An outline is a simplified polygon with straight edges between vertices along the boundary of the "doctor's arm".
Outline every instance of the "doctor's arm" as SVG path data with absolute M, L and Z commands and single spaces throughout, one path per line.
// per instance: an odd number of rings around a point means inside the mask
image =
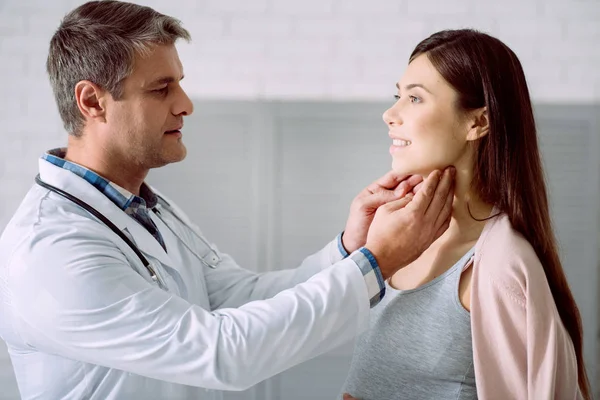
M 340 234 L 336 239 L 329 243 L 320 251 L 308 257 L 296 268 L 261 273 L 257 273 L 240 267 L 229 254 L 220 253 L 222 260 L 218 267 L 214 269 L 206 266 L 202 266 L 212 310 L 223 308 L 238 307 L 251 301 L 267 299 L 286 289 L 291 288 L 309 279 L 313 276 L 347 257 L 348 253 L 341 246 Z
M 204 266 L 204 274 L 206 279 L 210 302 L 212 310 L 224 307 L 238 307 L 250 301 L 265 299 L 305 281 L 315 274 L 346 258 L 349 254 L 365 245 L 370 225 L 378 208 L 388 202 L 400 199 L 422 185 L 423 178 L 419 176 L 401 176 L 391 171 L 370 184 L 356 196 L 352 203 L 344 232 L 338 236 L 318 252 L 305 258 L 298 268 L 261 273 L 257 273 L 241 268 L 231 256 L 226 254 L 222 255 L 223 261 L 218 268 L 214 269 Z
M 350 339 L 367 326 L 369 298 L 363 275 L 353 259 L 347 258 L 292 290 L 282 292 L 273 299 L 246 304 L 238 309 L 222 309 L 217 312 L 209 312 L 174 295 L 159 289 L 147 281 L 132 268 L 123 254 L 107 238 L 104 228 L 90 229 L 90 223 L 79 226 L 75 222 L 64 235 L 58 236 L 55 228 L 51 232 L 37 231 L 33 242 L 14 252 L 14 272 L 11 276 L 10 286 L 14 294 L 14 309 L 20 322 L 20 334 L 31 347 L 40 351 L 176 383 L 222 390 L 241 390 L 322 353 Z
M 378 209 L 367 238 L 367 246 L 292 289 L 283 291 L 271 299 L 251 302 L 237 309 L 225 309 L 209 312 L 153 285 L 134 270 L 125 256 L 110 239 L 110 230 L 87 219 L 59 227 L 36 225 L 29 236 L 14 251 L 6 264 L 10 270 L 7 284 L 12 293 L 12 303 L 18 334 L 34 350 L 176 383 L 222 390 L 239 390 L 247 388 L 282 371 L 327 351 L 347 341 L 367 327 L 369 301 L 377 302 L 378 298 L 369 294 L 367 281 L 375 278 L 378 268 L 386 278 L 414 259 L 447 228 L 452 197 L 449 183 L 438 185 L 446 190 L 435 191 L 439 178 L 434 178 L 430 190 L 419 191 L 412 202 L 394 201 Z M 407 227 L 413 233 L 406 242 L 397 240 L 398 236 L 405 235 Z M 359 264 L 366 265 L 366 260 L 372 267 L 367 276 Z

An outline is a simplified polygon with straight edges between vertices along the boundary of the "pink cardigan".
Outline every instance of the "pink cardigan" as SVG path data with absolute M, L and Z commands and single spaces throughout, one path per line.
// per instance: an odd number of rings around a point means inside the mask
M 578 386 L 577 362 L 572 342 L 562 323 L 555 304 L 542 266 L 531 245 L 513 228 L 505 213 L 488 221 L 476 246 L 471 291 L 471 317 L 474 363 L 478 398 L 482 400 L 497 400 L 519 399 L 540 400 L 555 399 L 559 400 L 582 399 Z

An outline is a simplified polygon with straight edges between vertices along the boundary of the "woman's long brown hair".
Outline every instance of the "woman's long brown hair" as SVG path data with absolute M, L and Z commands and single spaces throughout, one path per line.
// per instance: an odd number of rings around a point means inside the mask
M 521 233 L 533 247 L 544 269 L 552 295 L 563 324 L 571 337 L 577 358 L 579 386 L 585 399 L 590 399 L 590 389 L 583 358 L 583 338 L 581 317 L 561 264 L 551 223 L 546 187 L 539 150 L 536 127 L 530 97 L 523 69 L 515 53 L 498 39 L 471 29 L 440 31 L 419 43 L 411 55 L 410 61 L 422 54 L 426 54 L 429 60 L 446 81 L 458 91 L 459 109 L 468 110 L 486 107 L 490 126 L 489 134 L 480 139 L 476 144 L 473 188 L 486 203 L 493 204 L 507 215 L 514 229 Z

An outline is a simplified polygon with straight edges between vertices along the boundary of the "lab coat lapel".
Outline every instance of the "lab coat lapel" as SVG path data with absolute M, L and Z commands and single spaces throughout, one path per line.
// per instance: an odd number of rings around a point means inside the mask
M 143 253 L 147 256 L 157 259 L 163 264 L 173 268 L 173 262 L 171 258 L 157 240 L 148 230 L 135 220 L 123 212 L 124 215 L 130 220 L 126 222 L 125 230 L 129 233 L 129 237 L 132 239 L 139 249 Z M 164 238 L 165 233 L 161 231 Z
M 128 236 L 144 255 L 157 259 L 162 263 L 171 267 L 173 266 L 173 262 L 157 240 L 139 223 L 114 204 L 111 200 L 84 179 L 71 172 L 42 159 L 40 159 L 39 164 L 40 176 L 43 181 L 67 192 L 85 202 L 107 217 L 117 228 L 125 232 Z M 90 213 L 90 218 L 94 218 Z

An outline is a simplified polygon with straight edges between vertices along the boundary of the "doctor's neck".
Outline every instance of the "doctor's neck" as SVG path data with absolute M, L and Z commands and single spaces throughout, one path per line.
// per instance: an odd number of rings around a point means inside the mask
M 117 154 L 111 152 L 104 148 L 99 148 L 75 137 L 69 136 L 67 151 L 64 159 L 80 165 L 90 170 L 111 182 L 125 189 L 135 195 L 139 197 L 140 188 L 148 173 L 149 169 L 138 166 L 132 160 Z

